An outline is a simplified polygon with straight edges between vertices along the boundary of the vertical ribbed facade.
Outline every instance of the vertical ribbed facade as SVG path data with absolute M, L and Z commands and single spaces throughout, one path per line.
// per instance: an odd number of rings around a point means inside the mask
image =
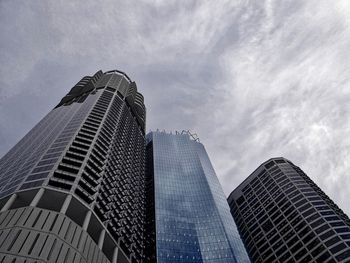
M 65 262 L 138 262 L 143 261 L 145 212 L 145 108 L 142 95 L 137 92 L 136 84 L 123 72 L 114 70 L 103 73 L 101 70 L 91 77 L 87 76 L 77 83 L 55 108 L 0 160 L 0 202 L 2 209 L 0 215 L 0 238 L 7 242 L 0 240 L 0 262 L 10 262 L 14 258 L 30 258 L 38 262 L 51 262 L 56 258 Z M 51 251 L 49 256 L 46 251 Z
M 232 215 L 236 222 L 241 236 L 252 262 L 350 262 L 350 220 L 337 206 L 301 169 L 289 161 L 283 158 L 273 158 L 263 164 L 256 170 L 240 185 L 232 192 L 228 199 Z
M 203 145 L 188 132 L 169 134 L 162 132 L 151 132 L 147 137 L 147 174 L 148 202 L 154 202 L 153 211 L 148 211 L 147 223 L 148 231 L 148 247 L 153 247 L 149 243 L 155 243 L 155 250 L 148 250 L 147 258 L 152 262 L 164 263 L 175 262 L 196 262 L 221 263 L 250 262 L 231 216 L 227 202 L 219 182 Z

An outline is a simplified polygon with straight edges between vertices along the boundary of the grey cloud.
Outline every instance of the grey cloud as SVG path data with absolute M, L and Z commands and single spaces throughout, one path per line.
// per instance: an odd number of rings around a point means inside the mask
M 349 214 L 350 210 L 346 203 L 350 190 L 349 168 L 350 142 L 348 136 L 350 127 L 348 102 L 350 97 L 349 64 L 350 21 L 347 15 L 350 11 L 348 1 L 337 1 L 330 6 L 328 0 L 295 1 L 185 1 L 108 1 L 101 2 L 91 1 L 50 1 L 4 1 L 0 3 L 1 62 L 0 79 L 0 153 L 3 154 L 21 138 L 82 76 L 92 74 L 99 69 L 105 70 L 118 68 L 126 72 L 137 82 L 139 90 L 145 95 L 147 110 L 147 129 L 158 129 L 175 130 L 190 129 L 198 133 L 210 156 L 226 194 L 232 190 L 262 162 L 273 156 L 284 156 L 298 165 Z
M 348 151 L 349 142 L 346 138 L 349 130 L 349 108 L 346 102 L 349 98 L 349 73 L 346 69 L 348 63 L 342 56 L 348 57 L 345 43 L 349 44 L 349 32 L 346 26 L 349 22 L 333 10 L 329 10 L 324 2 L 309 2 L 289 14 L 285 21 L 278 21 L 278 6 L 268 10 L 272 6 L 266 6 L 264 15 L 247 11 L 252 14 L 251 23 L 243 23 L 240 31 L 240 48 L 225 50 L 222 55 L 227 72 L 226 87 L 231 83 L 231 90 L 225 100 L 212 116 L 217 116 L 221 114 L 227 118 L 217 118 L 214 126 L 218 128 L 209 139 L 219 137 L 223 139 L 212 143 L 208 141 L 208 145 L 218 172 L 225 183 L 224 187 L 227 193 L 231 190 L 231 185 L 236 185 L 260 163 L 270 157 L 283 155 L 302 167 L 345 211 L 350 211 L 346 205 L 347 187 L 350 181 L 345 172 L 349 166 Z M 217 155 L 220 149 L 227 150 L 226 154 Z M 255 29 L 256 34 L 252 33 L 251 27 Z M 233 112 L 231 116 L 224 112 Z

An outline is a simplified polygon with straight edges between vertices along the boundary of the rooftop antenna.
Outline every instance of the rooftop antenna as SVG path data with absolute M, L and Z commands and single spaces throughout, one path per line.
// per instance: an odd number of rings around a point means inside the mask
M 182 130 L 181 134 L 185 134 L 189 135 L 191 139 L 197 142 L 200 142 L 198 135 L 195 133 L 193 134 L 189 131 L 191 130 Z

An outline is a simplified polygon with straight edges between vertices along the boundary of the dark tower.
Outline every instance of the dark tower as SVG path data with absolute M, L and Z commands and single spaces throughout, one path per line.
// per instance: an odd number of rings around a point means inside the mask
M 230 214 L 229 207 L 220 184 L 204 147 L 195 136 L 185 131 L 181 133 L 169 134 L 162 132 L 153 132 L 147 135 L 147 172 L 148 202 L 154 202 L 153 211 L 148 210 L 147 225 L 149 230 L 153 228 L 153 232 L 148 230 L 147 242 L 148 252 L 147 257 L 153 263 L 177 262 L 218 263 L 241 263 L 250 262 L 243 245 L 234 222 Z M 155 251 L 153 247 L 152 242 L 155 242 Z
M 301 169 L 289 161 L 283 158 L 273 158 L 263 164 L 256 170 L 240 185 L 231 193 L 228 199 L 232 214 L 237 224 L 239 231 L 252 262 L 350 262 L 350 220 L 337 206 Z
M 79 81 L 52 111 L 45 117 L 18 143 L 0 160 L 0 243 L 0 262 L 31 262 L 141 262 L 143 258 L 144 238 L 145 194 L 144 186 L 145 182 L 145 108 L 142 95 L 137 92 L 136 84 L 123 72 L 112 70 L 104 73 L 100 70 L 93 77 L 88 76 Z

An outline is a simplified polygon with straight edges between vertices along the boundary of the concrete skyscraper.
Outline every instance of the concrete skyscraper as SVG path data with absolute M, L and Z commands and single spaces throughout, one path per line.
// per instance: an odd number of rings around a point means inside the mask
M 137 92 L 136 84 L 123 72 L 112 70 L 104 73 L 100 71 L 93 76 L 88 76 L 79 81 L 52 111 L 48 114 L 18 143 L 0 160 L 0 262 L 141 262 L 143 258 L 144 242 L 145 202 L 145 108 L 142 95 Z
M 233 220 L 223 191 L 204 147 L 195 137 L 188 132 L 170 134 L 163 132 L 151 132 L 147 137 L 146 155 L 147 159 L 147 185 L 149 206 L 154 210 L 148 209 L 147 228 L 146 257 L 150 262 L 165 263 L 185 262 L 238 263 L 250 262 Z
M 232 192 L 228 199 L 232 214 L 237 224 L 239 231 L 251 260 L 255 262 L 315 262 L 319 263 L 328 262 L 350 262 L 350 220 L 337 206 L 303 171 L 288 160 L 283 158 L 273 158 L 261 165 L 240 185 Z

